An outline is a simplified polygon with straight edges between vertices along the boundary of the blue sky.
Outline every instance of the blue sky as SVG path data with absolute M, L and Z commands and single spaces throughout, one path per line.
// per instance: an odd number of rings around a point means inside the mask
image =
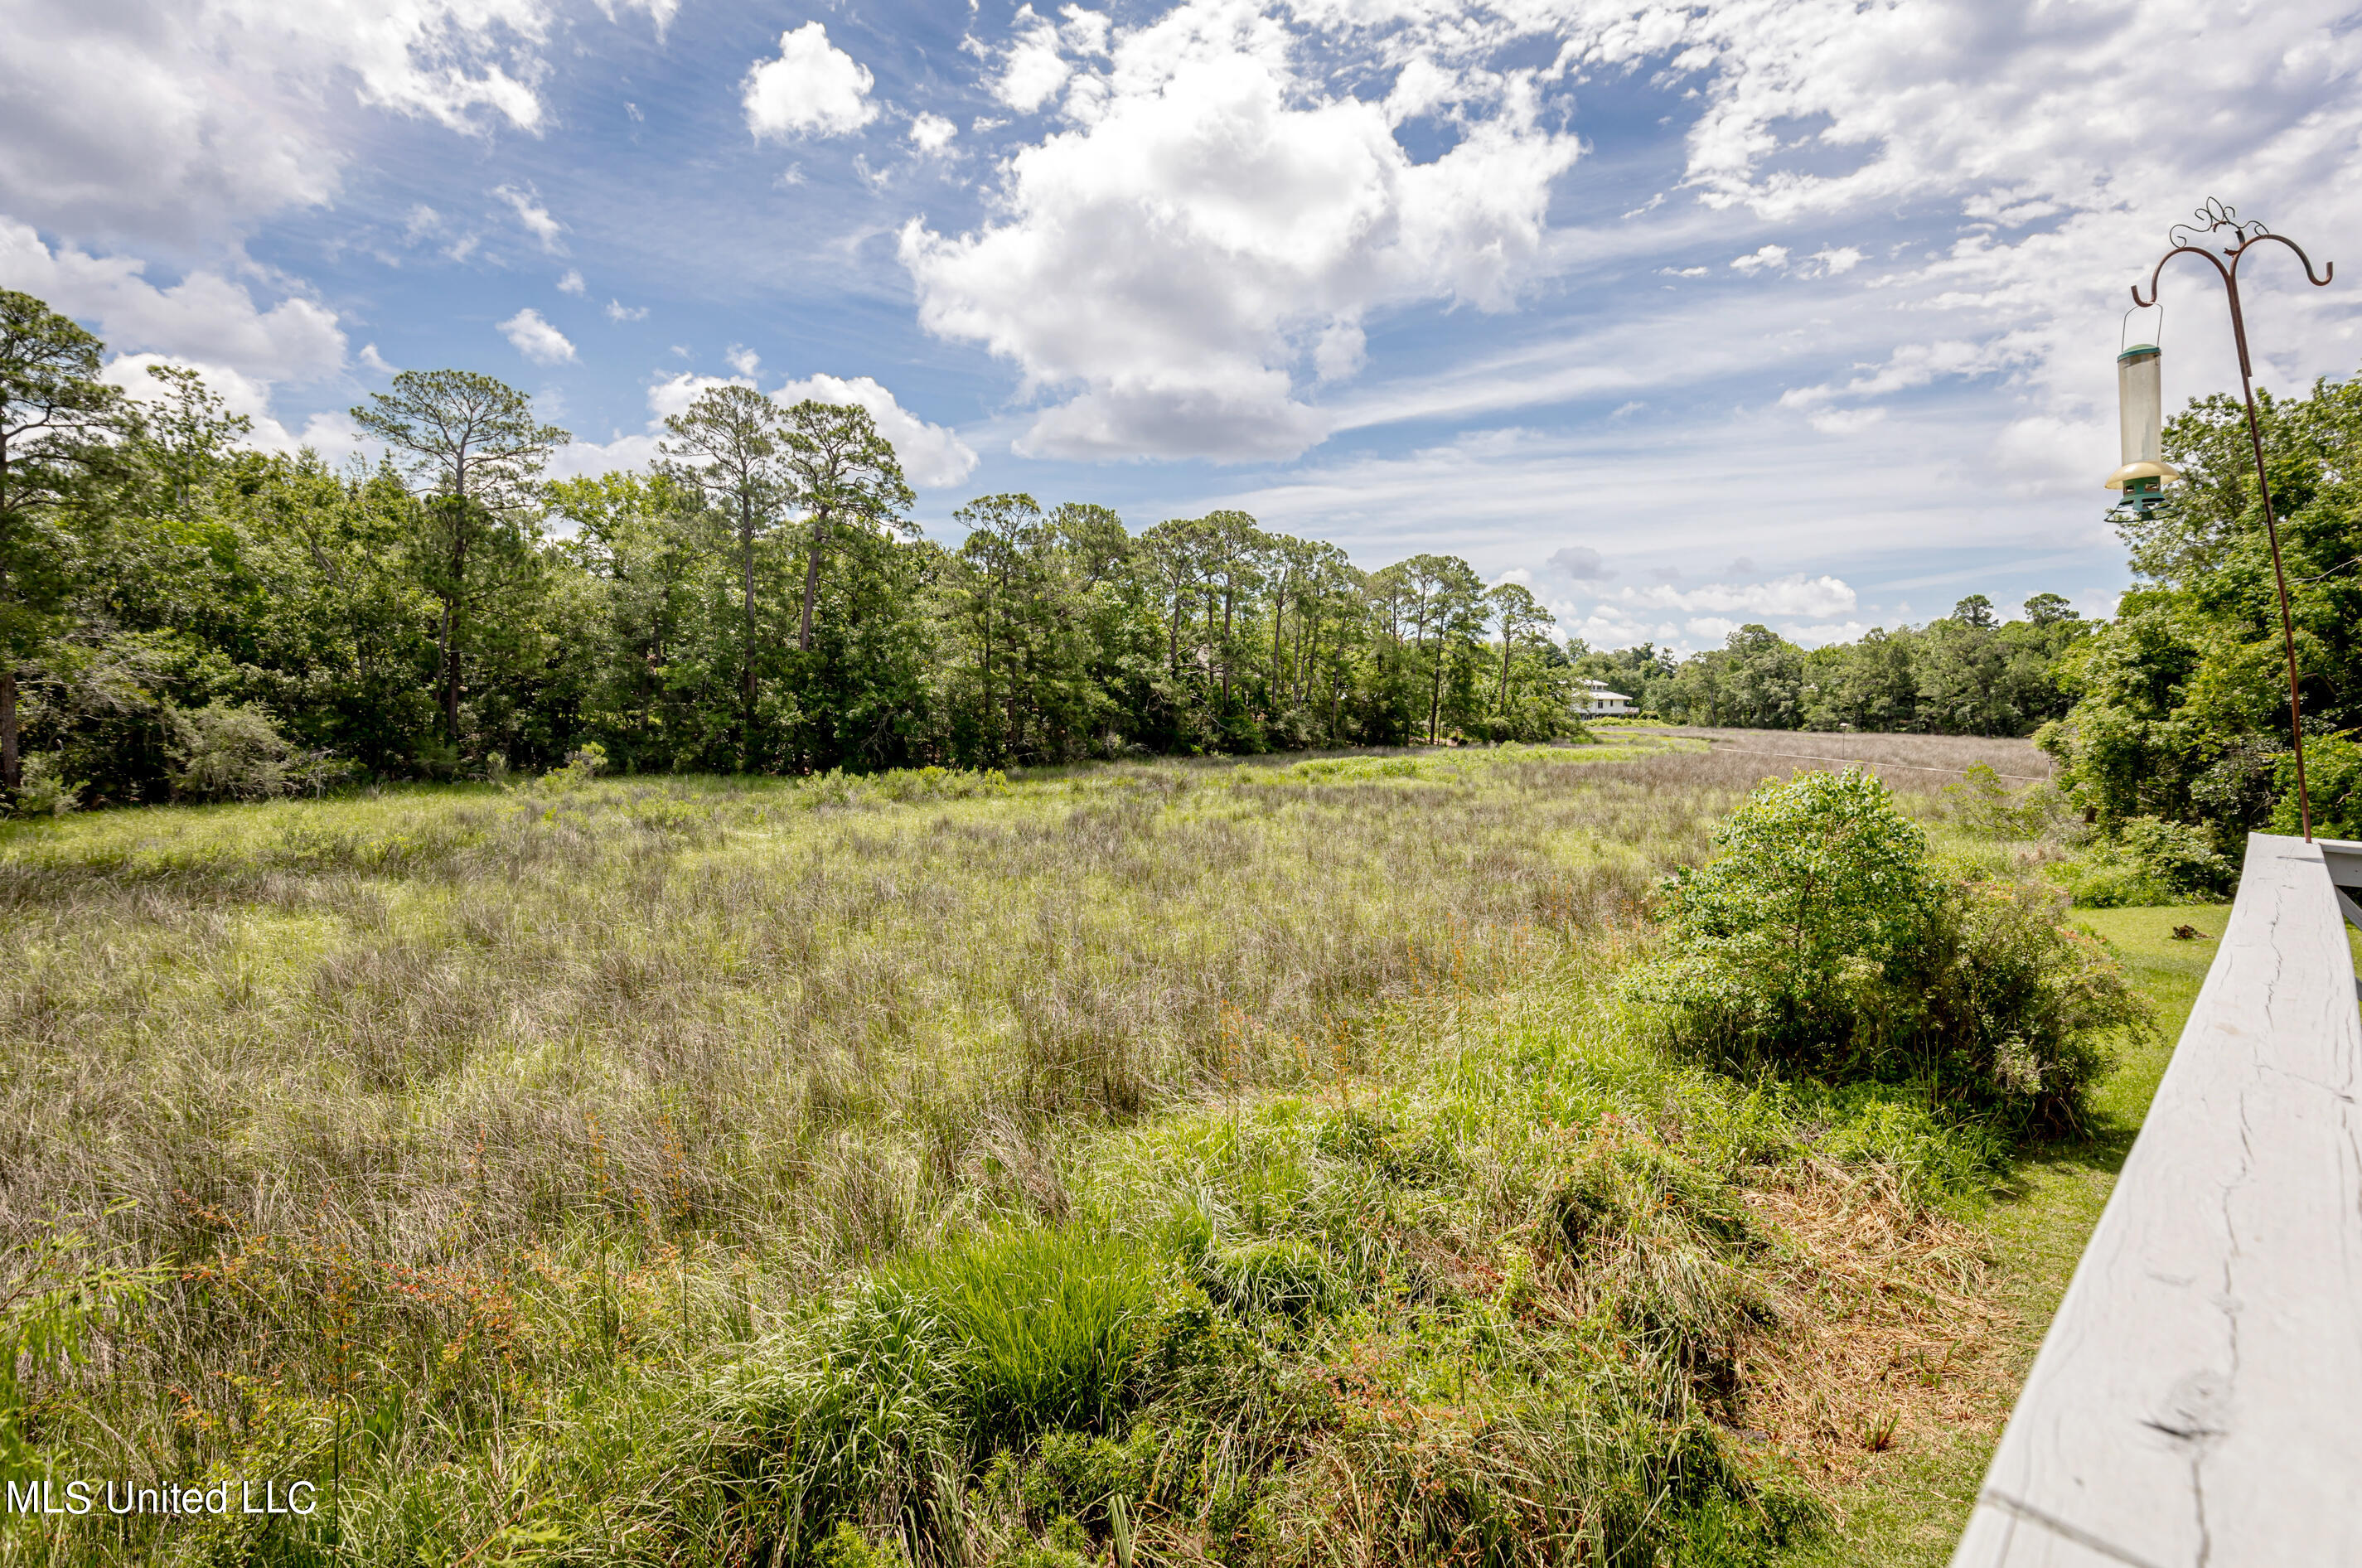
M 2362 32 L 2339 6 L 1966 0 L 1750 0 L 1742 4 L 1187 0 L 1179 6 L 723 5 L 709 0 L 123 0 L 105 7 L 0 0 L 0 283 L 42 295 L 105 336 L 127 383 L 156 358 L 203 367 L 270 444 L 357 449 L 344 410 L 400 367 L 467 366 L 513 381 L 577 436 L 564 471 L 645 462 L 656 420 L 712 378 L 867 403 L 899 442 L 936 537 L 963 499 L 999 489 L 1115 505 L 1133 526 L 1235 505 L 1276 529 L 1340 542 L 1365 567 L 1432 548 L 1526 580 L 1593 645 L 1708 646 L 1749 620 L 1812 642 L 1943 613 L 1960 594 L 2059 591 L 2103 613 L 2126 579 L 2098 480 L 2115 464 L 2112 370 L 2129 283 L 2163 250 L 2167 226 L 2212 193 L 2340 260 L 2362 215 Z M 2249 286 L 2260 375 L 2279 389 L 2356 369 L 2362 280 L 2315 292 L 2268 258 Z M 2168 399 L 2234 385 L 2220 301 L 2193 266 L 2168 287 Z

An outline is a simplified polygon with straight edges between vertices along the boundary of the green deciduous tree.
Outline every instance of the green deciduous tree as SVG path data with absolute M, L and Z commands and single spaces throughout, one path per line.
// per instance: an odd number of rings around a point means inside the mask
M 1921 829 L 1903 813 L 1875 775 L 1850 768 L 1767 783 L 1716 834 L 1716 859 L 1672 877 L 1661 889 L 1666 938 L 1663 952 L 1627 984 L 1635 999 L 1666 1009 L 1674 1039 L 1731 1063 L 1832 1077 L 1918 1082 L 1942 1100 L 2055 1125 L 2074 1121 L 2110 1034 L 2145 1026 L 2146 1012 L 2096 941 L 2063 927 L 2042 892 L 1950 881 L 1938 873 Z
M 2072 712 L 2039 737 L 2062 762 L 2065 786 L 2106 826 L 2147 817 L 2207 824 L 2221 853 L 2234 856 L 2246 831 L 2296 819 L 2278 598 L 2241 403 L 2221 396 L 2197 400 L 2167 425 L 2164 454 L 2189 476 L 2157 514 L 2123 527 L 2137 581 L 2111 624 L 2092 628 L 2061 650 L 2060 679 L 2076 698 Z M 2301 399 L 2258 398 L 2279 534 L 2310 741 L 2362 730 L 2362 383 L 2320 381 Z

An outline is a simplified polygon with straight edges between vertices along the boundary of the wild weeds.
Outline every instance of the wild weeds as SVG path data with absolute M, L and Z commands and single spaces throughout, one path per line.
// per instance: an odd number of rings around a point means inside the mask
M 75 1231 L 72 1270 L 152 1270 L 151 1294 L 92 1308 L 107 1364 L 39 1369 L 43 1461 L 168 1478 L 260 1467 L 337 1479 L 335 1521 L 119 1537 L 130 1557 L 786 1563 L 862 1551 L 971 1568 L 1089 1548 L 1142 1561 L 1642 1561 L 1694 1536 L 1737 1561 L 1811 1514 L 1718 1434 L 1741 1400 L 1750 1346 L 1783 1321 L 1759 1282 L 1781 1234 L 1735 1196 L 1815 1145 L 1901 1215 L 1975 1165 L 1908 1100 L 1736 1086 L 1623 1033 L 1601 986 L 1646 940 L 1646 892 L 1756 779 L 1761 761 L 1684 749 L 1469 750 L 1267 766 L 1124 765 L 1020 777 L 762 781 L 604 778 L 83 817 L 0 829 L 0 900 L 13 958 L 0 989 L 12 1043 L 0 1088 L 0 1210 L 20 1278 L 47 1224 Z

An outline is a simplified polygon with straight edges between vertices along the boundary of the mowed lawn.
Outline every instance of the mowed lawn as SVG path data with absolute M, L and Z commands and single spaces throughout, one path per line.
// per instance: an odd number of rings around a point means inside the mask
M 2103 911 L 2083 917 L 2127 955 L 2164 1024 L 2104 1085 L 2096 1138 L 2000 1165 L 1896 1096 L 1815 1099 L 1706 1074 L 1632 1032 L 1613 978 L 1648 942 L 1648 893 L 1763 776 L 1864 756 L 1966 864 L 2025 875 L 2056 849 L 1962 839 L 1943 790 L 1970 762 L 2038 772 L 2025 742 L 1813 736 L 1812 758 L 1632 731 L 1605 745 L 1104 766 L 1024 777 L 900 774 L 872 780 L 628 779 L 392 790 L 356 800 L 112 813 L 7 828 L 0 850 L 6 965 L 0 1206 L 19 1281 L 84 1277 L 104 1286 L 82 1361 L 41 1386 L 28 1437 L 90 1474 L 335 1474 L 341 1519 L 331 1535 L 230 1526 L 0 1537 L 17 1560 L 755 1561 L 815 1551 L 823 1496 L 873 1544 L 1013 1562 L 1026 1551 L 1246 1562 L 1454 1553 L 1503 1530 L 1535 1562 L 1585 1541 L 1685 1561 L 1939 1561 L 2212 951 L 2160 933 L 2224 911 Z M 982 1329 L 960 1330 L 961 1375 L 926 1397 L 944 1433 L 930 1454 L 810 1460 L 811 1408 L 745 1393 L 842 1360 L 845 1314 L 900 1289 L 958 1319 L 953 1277 L 1000 1245 L 1022 1266 L 1117 1281 L 1159 1325 L 1203 1308 L 1236 1386 L 1326 1390 L 1186 1419 L 1192 1385 L 977 1384 Z M 1616 1217 L 1606 1251 L 1577 1246 L 1569 1207 Z M 809 1462 L 789 1504 L 762 1454 Z M 1909 1309 L 1884 1300 L 1872 1276 L 1921 1281 Z

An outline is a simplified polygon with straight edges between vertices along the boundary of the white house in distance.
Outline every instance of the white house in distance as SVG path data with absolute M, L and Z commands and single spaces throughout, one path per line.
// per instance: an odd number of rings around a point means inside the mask
M 1631 699 L 1628 695 L 1609 690 L 1604 682 L 1596 679 L 1586 679 L 1582 682 L 1583 690 L 1576 694 L 1575 702 L 1579 714 L 1584 717 L 1629 716 L 1635 712 Z

